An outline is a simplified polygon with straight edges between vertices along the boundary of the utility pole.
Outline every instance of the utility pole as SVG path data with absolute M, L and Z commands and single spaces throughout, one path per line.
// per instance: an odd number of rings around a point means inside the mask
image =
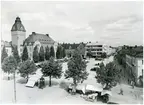
M 14 71 L 14 101 L 16 104 L 16 88 L 15 75 L 15 69 Z

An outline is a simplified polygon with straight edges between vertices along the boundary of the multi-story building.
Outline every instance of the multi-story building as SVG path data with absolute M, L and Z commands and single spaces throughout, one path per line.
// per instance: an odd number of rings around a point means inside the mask
M 31 32 L 33 33 L 26 38 L 26 30 L 19 17 L 17 17 L 13 26 L 12 27 L 11 31 L 12 39 L 12 45 L 16 45 L 18 49 L 19 55 L 21 55 L 23 51 L 24 46 L 27 46 L 29 57 L 30 58 L 32 59 L 33 55 L 33 50 L 35 46 L 38 46 L 39 49 L 42 45 L 45 49 L 46 46 L 50 47 L 53 46 L 56 53 L 57 43 L 47 34 L 41 34 L 33 32 Z
M 41 34 L 33 32 L 31 33 L 33 34 L 29 35 L 29 37 L 25 39 L 24 43 L 25 47 L 26 45 L 29 53 L 29 57 L 32 58 L 33 54 L 33 50 L 36 45 L 38 47 L 38 51 L 42 45 L 45 50 L 45 46 L 46 48 L 48 45 L 49 49 L 52 45 L 54 48 L 55 53 L 58 45 L 49 35 L 50 34 Z
M 91 51 L 92 56 L 97 58 L 101 58 L 102 53 L 106 52 L 106 45 L 96 42 L 91 42 L 87 43 L 85 47 L 86 51 L 85 52 L 85 57 L 89 51 L 90 53 Z
M 141 53 L 135 56 L 126 55 L 126 70 L 129 72 L 131 79 L 135 77 L 136 79 L 140 78 L 138 77 L 143 75 L 143 53 Z

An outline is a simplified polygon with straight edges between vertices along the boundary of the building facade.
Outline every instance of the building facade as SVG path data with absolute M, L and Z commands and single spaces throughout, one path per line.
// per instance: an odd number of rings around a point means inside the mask
M 131 74 L 129 75 L 133 78 L 134 75 L 136 79 L 138 79 L 140 75 L 141 77 L 143 74 L 143 58 L 141 53 L 141 56 L 133 57 L 135 56 L 126 55 L 126 70 Z
M 48 35 L 50 34 L 41 34 L 33 32 L 32 32 L 31 36 L 30 34 L 28 38 L 26 38 L 23 45 L 26 46 L 27 46 L 28 52 L 29 52 L 29 56 L 32 60 L 33 54 L 33 50 L 36 45 L 38 48 L 39 51 L 41 46 L 43 46 L 44 50 L 46 50 L 44 49 L 48 46 L 50 50 L 51 45 L 52 46 L 54 47 L 55 54 L 56 52 L 56 51 L 58 44 Z
M 23 50 L 24 46 L 26 46 L 28 51 L 29 58 L 32 59 L 33 57 L 33 50 L 35 46 L 39 46 L 38 47 L 39 50 L 42 45 L 44 48 L 44 50 L 47 45 L 50 49 L 51 46 L 53 46 L 56 53 L 57 46 L 58 44 L 48 35 L 50 34 L 42 34 L 34 32 L 31 33 L 33 34 L 30 34 L 26 39 L 26 31 L 24 25 L 22 23 L 20 18 L 18 17 L 17 17 L 14 24 L 13 25 L 11 30 L 12 40 L 12 45 L 13 45 L 17 46 L 19 54 L 21 57 Z
M 97 58 L 101 58 L 102 53 L 106 52 L 104 53 L 106 53 L 107 49 L 106 51 L 106 45 L 96 42 L 92 43 L 93 42 L 88 42 L 90 43 L 87 43 L 85 47 L 86 51 L 85 52 L 85 56 L 87 56 L 87 53 L 90 52 L 91 52 L 92 56 Z
M 1 50 L 2 52 L 4 45 L 6 50 L 6 51 L 9 57 L 12 53 L 12 49 L 10 43 L 6 41 L 1 40 Z

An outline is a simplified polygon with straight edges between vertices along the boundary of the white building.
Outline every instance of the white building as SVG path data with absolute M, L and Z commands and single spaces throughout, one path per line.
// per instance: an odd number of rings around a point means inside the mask
M 58 44 L 47 34 L 41 34 L 33 32 L 31 33 L 33 34 L 29 35 L 29 37 L 25 39 L 24 43 L 25 47 L 26 45 L 29 53 L 29 56 L 32 60 L 33 54 L 33 50 L 35 46 L 39 46 L 38 47 L 39 50 L 41 46 L 43 46 L 44 49 L 44 51 L 47 46 L 49 47 L 49 50 L 52 45 L 54 48 L 55 54 L 56 52 L 56 51 Z
M 135 56 L 126 55 L 126 70 L 131 74 L 131 78 L 133 78 L 133 73 L 135 77 L 138 78 L 140 78 L 138 77 L 143 75 L 143 55 L 141 52 L 139 55 Z
M 101 58 L 101 54 L 107 51 L 106 46 L 107 45 L 97 42 L 90 42 L 86 44 L 85 49 L 86 49 L 85 56 L 86 56 L 89 51 L 90 51 L 93 57 Z

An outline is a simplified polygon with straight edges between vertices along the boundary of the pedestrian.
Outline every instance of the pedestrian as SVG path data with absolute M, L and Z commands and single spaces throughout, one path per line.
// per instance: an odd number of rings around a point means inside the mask
M 134 90 L 134 81 L 132 81 L 132 87 Z
M 76 91 L 76 89 L 74 85 L 72 88 L 72 94 L 75 95 Z
M 121 87 L 119 95 L 123 95 L 123 89 Z

